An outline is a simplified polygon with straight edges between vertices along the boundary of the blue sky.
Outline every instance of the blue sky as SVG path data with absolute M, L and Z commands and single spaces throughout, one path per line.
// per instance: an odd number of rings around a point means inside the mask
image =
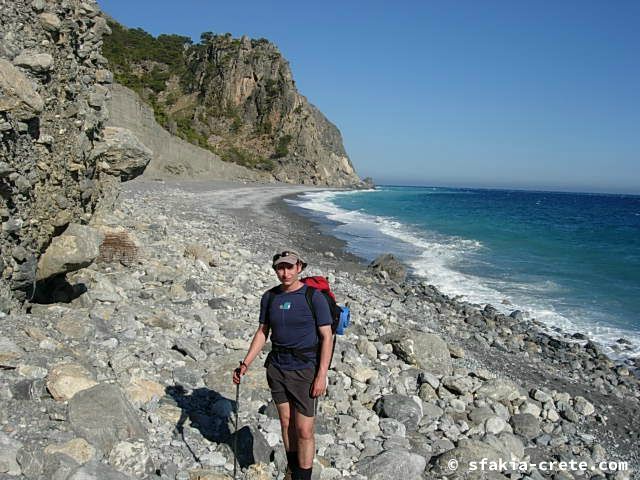
M 204 30 L 273 40 L 290 64 L 299 90 L 341 130 L 347 151 L 360 176 L 372 176 L 377 183 L 524 188 L 640 193 L 640 2 L 636 1 L 421 1 L 328 1 L 322 2 L 264 1 L 223 2 L 199 0 L 163 1 L 97 0 L 103 10 L 128 27 L 141 27 L 152 34 L 175 33 L 192 37 L 197 41 Z

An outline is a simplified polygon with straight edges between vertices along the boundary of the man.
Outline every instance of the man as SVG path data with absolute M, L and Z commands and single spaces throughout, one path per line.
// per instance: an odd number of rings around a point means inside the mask
M 305 297 L 306 285 L 300 281 L 299 276 L 306 264 L 298 253 L 289 250 L 274 255 L 272 265 L 281 284 L 262 295 L 258 327 L 245 358 L 234 372 L 233 380 L 236 385 L 264 346 L 271 331 L 272 350 L 267 359 L 267 379 L 279 416 L 288 463 L 285 480 L 311 480 L 313 458 L 315 454 L 314 423 L 318 397 L 326 393 L 327 375 L 332 353 L 332 318 L 327 300 L 320 291 L 314 291 L 311 298 L 316 320 Z

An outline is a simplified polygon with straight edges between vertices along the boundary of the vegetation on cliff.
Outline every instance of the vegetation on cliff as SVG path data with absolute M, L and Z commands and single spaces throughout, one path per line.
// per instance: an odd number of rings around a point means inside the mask
M 288 145 L 291 141 L 291 135 L 276 135 L 268 121 L 263 121 L 254 130 L 256 135 L 263 136 L 262 148 L 247 149 L 246 142 L 241 142 L 241 132 L 248 126 L 236 106 L 217 95 L 203 98 L 202 92 L 197 92 L 198 86 L 196 76 L 202 57 L 209 50 L 220 50 L 219 62 L 206 65 L 204 76 L 220 75 L 220 70 L 233 61 L 241 46 L 241 40 L 231 38 L 231 34 L 219 35 L 208 32 L 202 34 L 200 43 L 196 44 L 187 36 L 161 34 L 156 38 L 140 28 L 129 29 L 111 20 L 110 25 L 112 33 L 104 43 L 103 52 L 109 63 L 117 82 L 134 90 L 153 108 L 156 119 L 167 130 L 189 142 L 212 151 L 225 160 L 253 168 L 272 170 L 274 166 L 273 160 L 288 155 Z M 265 84 L 269 99 L 278 96 L 278 82 L 270 79 Z M 256 40 L 256 44 L 269 44 L 265 39 Z M 205 101 L 206 109 L 197 108 L 201 105 L 200 99 Z M 194 92 L 200 100 L 193 101 Z
M 186 37 L 178 35 L 161 35 L 155 37 L 139 28 L 129 29 L 111 20 L 111 35 L 105 39 L 103 50 L 117 82 L 134 90 L 152 107 L 157 121 L 172 134 L 217 154 L 224 160 L 252 168 L 270 171 L 276 179 L 289 182 L 335 185 L 354 185 L 360 182 L 344 149 L 340 132 L 322 113 L 297 92 L 288 63 L 273 44 L 265 39 L 234 38 L 229 34 L 203 33 L 197 43 Z

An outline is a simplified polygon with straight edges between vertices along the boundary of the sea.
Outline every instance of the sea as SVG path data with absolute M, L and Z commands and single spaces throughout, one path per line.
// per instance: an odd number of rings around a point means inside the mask
M 410 274 L 438 287 L 443 293 L 477 304 L 490 304 L 506 314 L 520 309 L 526 317 L 540 321 L 552 332 L 580 333 L 597 342 L 614 358 L 631 358 L 640 356 L 640 196 L 630 195 L 487 189 L 395 186 L 379 186 L 374 189 L 355 191 L 314 191 L 288 200 L 292 207 L 314 220 L 323 232 L 345 240 L 348 251 L 369 262 L 382 253 L 392 253 L 408 265 Z

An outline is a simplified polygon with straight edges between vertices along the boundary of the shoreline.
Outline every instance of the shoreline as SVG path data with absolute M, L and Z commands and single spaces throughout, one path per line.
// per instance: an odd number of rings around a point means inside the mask
M 537 314 L 541 313 L 529 304 L 520 302 L 520 305 L 515 305 L 503 299 L 501 303 L 497 299 L 489 300 L 483 299 L 467 300 L 465 292 L 449 293 L 444 293 L 441 287 L 437 287 L 439 291 L 450 298 L 458 300 L 462 303 L 476 306 L 481 309 L 488 304 L 507 315 L 517 310 L 522 312 L 525 318 L 537 322 L 538 326 L 548 335 L 566 339 L 584 345 L 588 340 L 597 343 L 605 350 L 607 356 L 617 363 L 623 363 L 629 368 L 635 368 L 640 370 L 640 356 L 632 347 L 639 333 L 619 327 L 605 325 L 605 329 L 611 329 L 606 338 L 602 338 L 602 334 L 594 333 L 590 335 L 581 333 L 590 328 L 599 328 L 597 323 L 589 323 L 581 327 L 577 325 L 559 327 L 550 321 L 540 320 Z M 324 225 L 322 220 L 314 220 L 314 215 L 323 218 L 325 214 L 311 210 L 307 214 L 304 208 L 296 205 L 289 205 L 289 209 L 294 216 L 299 215 L 308 220 L 311 227 L 322 232 L 326 236 L 331 237 L 330 226 Z M 413 282 L 429 281 L 428 277 L 414 273 L 409 264 L 396 256 L 407 268 L 407 278 Z M 371 260 L 349 253 L 353 257 L 359 259 L 366 266 Z M 284 203 L 288 199 L 295 199 L 300 194 L 292 194 L 283 197 Z M 553 313 L 563 320 L 567 319 L 567 314 Z M 346 240 L 338 239 L 338 241 L 346 245 Z M 391 253 L 395 255 L 394 251 L 390 250 L 386 253 Z
M 3 443 L 26 470 L 26 458 L 45 457 L 49 476 L 59 469 L 86 469 L 85 464 L 66 466 L 42 449 L 82 437 L 96 447 L 92 459 L 137 479 L 152 465 L 162 480 L 209 474 L 227 478 L 233 467 L 229 424 L 234 403 L 230 372 L 244 355 L 256 326 L 260 293 L 276 283 L 269 261 L 274 250 L 298 246 L 310 265 L 306 273 L 327 275 L 340 303 L 350 302 L 354 324 L 339 338 L 330 374 L 328 395 L 320 404 L 316 470 L 323 480 L 346 478 L 365 480 L 373 470 L 389 472 L 381 478 L 428 478 L 447 476 L 446 459 L 509 455 L 512 460 L 529 461 L 568 459 L 627 461 L 634 470 L 640 465 L 640 390 L 635 375 L 616 366 L 592 345 L 577 347 L 545 335 L 534 323 L 452 300 L 427 284 L 410 278 L 404 285 L 381 281 L 369 272 L 360 258 L 345 252 L 343 241 L 322 234 L 313 222 L 295 212 L 283 198 L 316 187 L 219 182 L 135 181 L 124 183 L 114 211 L 100 220 L 105 227 L 120 229 L 136 241 L 140 253 L 134 263 L 98 263 L 68 275 L 69 282 L 86 286 L 86 292 L 69 304 L 33 305 L 30 314 L 3 318 L 0 353 L 16 352 L 9 368 L 1 369 L 0 417 L 6 436 Z M 243 381 L 240 423 L 251 433 L 257 466 L 243 465 L 243 479 L 282 478 L 283 464 L 281 440 L 259 358 Z M 97 407 L 93 389 L 113 388 L 134 407 L 121 417 L 131 424 L 145 423 L 139 441 L 117 432 L 109 445 L 86 429 L 84 422 L 96 421 L 125 400 Z M 50 397 L 69 362 L 74 365 L 66 379 L 79 390 Z M 606 473 L 606 479 L 626 480 L 633 472 Z M 137 450 L 118 446 L 118 442 L 134 442 Z M 177 424 L 184 430 L 176 437 Z
M 577 380 L 560 369 L 549 369 L 545 372 L 533 373 L 527 361 L 514 356 L 504 359 L 508 352 L 487 352 L 486 348 L 479 348 L 466 338 L 441 330 L 449 339 L 463 344 L 465 349 L 473 352 L 477 357 L 483 357 L 480 363 L 491 370 L 526 385 L 531 390 L 543 384 L 549 388 L 570 392 L 574 395 L 580 395 L 586 398 L 596 398 L 600 404 L 606 404 L 608 399 L 606 395 L 600 395 L 593 391 L 588 381 L 584 379 L 585 384 L 581 386 Z M 601 353 L 592 340 L 583 336 L 577 340 L 575 335 L 560 329 L 555 329 L 533 318 L 524 321 L 534 328 L 535 335 L 545 337 L 552 341 L 565 342 L 568 346 L 572 343 L 580 347 L 591 346 L 610 368 L 636 368 L 629 374 L 637 377 L 640 371 L 640 358 L 614 358 Z M 297 198 L 301 193 L 293 193 L 272 201 L 275 205 L 279 201 L 281 210 L 287 210 L 293 222 L 298 222 L 316 231 L 318 235 L 326 237 L 323 244 L 335 241 L 345 261 L 357 263 L 365 273 L 367 269 L 367 260 L 346 251 L 346 242 L 321 231 L 318 223 L 299 211 L 299 207 L 294 207 L 285 200 Z M 635 405 L 631 408 L 622 401 L 615 401 L 615 406 L 609 405 L 609 409 L 619 412 L 620 421 L 613 419 L 611 423 L 618 432 L 633 433 L 636 438 L 640 439 L 640 422 L 634 421 L 629 425 L 629 419 L 636 419 L 640 411 L 640 395 L 636 389 L 635 396 Z M 435 287 L 430 286 L 434 291 L 434 297 L 443 300 L 452 306 L 454 310 L 464 310 L 470 308 L 482 312 L 483 305 L 465 302 L 448 296 Z M 424 279 L 408 271 L 406 283 L 416 285 L 428 284 Z M 640 461 L 640 450 L 635 453 L 637 461 Z M 605 434 L 607 429 L 598 429 L 600 435 Z M 622 452 L 629 452 L 621 449 L 619 456 L 623 458 Z M 631 438 L 622 443 L 631 443 Z M 609 440 L 614 441 L 613 435 Z M 493 308 L 489 303 L 487 307 Z

